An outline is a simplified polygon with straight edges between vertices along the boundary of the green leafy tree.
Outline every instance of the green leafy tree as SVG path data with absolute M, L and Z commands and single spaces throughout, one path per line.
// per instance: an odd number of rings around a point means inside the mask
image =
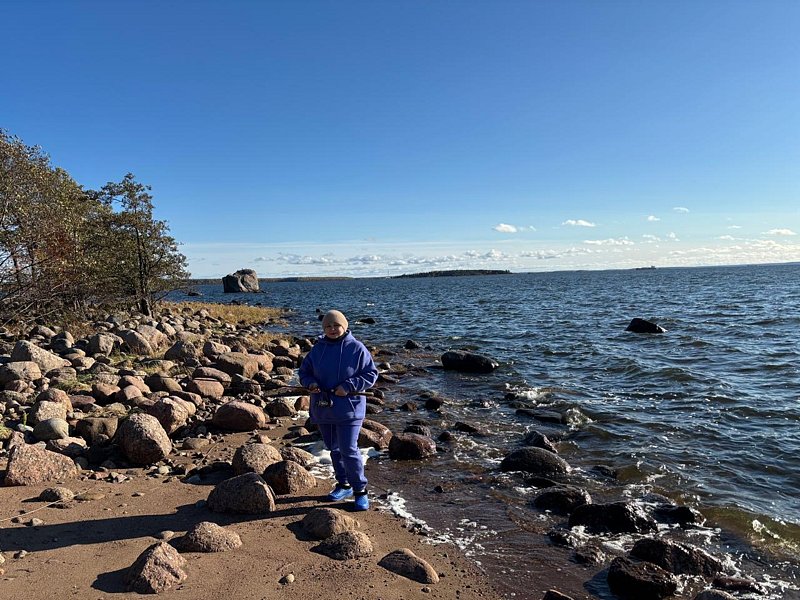
M 166 222 L 154 218 L 151 188 L 136 181 L 133 174 L 129 173 L 119 182 L 110 182 L 92 196 L 111 210 L 99 216 L 104 226 L 98 231 L 104 251 L 99 262 L 105 263 L 105 271 L 109 276 L 106 281 L 110 290 L 114 290 L 118 296 L 134 299 L 138 308 L 143 314 L 150 315 L 152 304 L 167 292 L 179 286 L 189 275 L 186 269 L 186 257 L 178 251 L 178 244 L 169 232 Z

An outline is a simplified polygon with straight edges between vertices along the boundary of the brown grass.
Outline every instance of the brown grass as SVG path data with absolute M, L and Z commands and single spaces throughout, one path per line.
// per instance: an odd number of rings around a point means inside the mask
M 210 316 L 232 324 L 236 324 L 244 326 L 260 325 L 270 322 L 279 322 L 285 311 L 279 308 L 221 304 L 198 302 L 182 302 L 178 303 L 166 302 L 163 304 L 178 312 L 188 312 L 195 313 L 204 308 Z

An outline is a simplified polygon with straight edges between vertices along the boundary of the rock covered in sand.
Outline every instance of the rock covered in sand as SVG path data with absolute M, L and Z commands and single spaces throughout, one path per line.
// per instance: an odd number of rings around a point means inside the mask
M 242 545 L 241 537 L 236 533 L 211 522 L 204 521 L 195 525 L 188 530 L 185 536 L 174 542 L 180 552 L 221 552 L 238 548 Z
M 437 583 L 440 580 L 438 574 L 428 562 L 417 556 L 409 548 L 401 548 L 388 554 L 381 559 L 378 564 L 384 568 L 390 571 L 417 582 L 425 584 Z
M 275 495 L 273 491 L 260 475 L 253 473 L 246 473 L 221 482 L 209 493 L 208 504 L 211 511 L 223 513 L 252 514 L 262 514 L 271 512 L 275 510 Z
M 159 542 L 146 549 L 129 569 L 125 576 L 125 580 L 128 590 L 140 593 L 160 593 L 185 580 L 187 576 L 183 569 L 187 562 L 172 546 L 165 542 Z

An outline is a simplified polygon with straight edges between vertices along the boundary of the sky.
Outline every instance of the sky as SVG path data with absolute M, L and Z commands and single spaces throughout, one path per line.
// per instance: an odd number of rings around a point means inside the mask
M 242 268 L 255 269 L 260 277 L 311 276 L 379 276 L 447 269 L 507 269 L 514 272 L 788 262 L 800 260 L 800 6 L 796 0 L 529 0 L 443 0 L 85 1 L 5 0 L 1 5 L 3 67 L 0 71 L 0 128 L 45 151 L 83 187 L 94 190 L 131 172 L 152 189 L 156 217 L 167 222 L 194 277 L 219 277 Z

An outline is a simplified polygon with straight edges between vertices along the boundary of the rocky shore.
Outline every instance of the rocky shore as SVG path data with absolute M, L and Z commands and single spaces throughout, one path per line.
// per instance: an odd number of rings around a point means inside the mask
M 250 345 L 259 328 L 223 322 L 202 311 L 173 305 L 152 320 L 136 315 L 112 316 L 92 324 L 81 338 L 41 325 L 21 336 L 0 331 L 0 482 L 0 588 L 4 597 L 37 599 L 90 593 L 134 596 L 145 592 L 196 599 L 227 597 L 316 599 L 332 593 L 347 598 L 496 598 L 485 575 L 453 547 L 429 545 L 380 504 L 366 513 L 350 513 L 347 503 L 321 503 L 331 484 L 312 474 L 318 459 L 296 445 L 315 437 L 304 425 L 309 398 L 289 384 L 310 340 L 279 339 L 263 348 Z M 389 432 L 374 422 L 364 433 L 364 443 L 388 447 Z
M 309 398 L 294 385 L 296 369 L 313 341 L 286 335 L 263 344 L 259 327 L 227 323 L 189 305 L 167 305 L 155 319 L 125 314 L 90 323 L 81 338 L 40 325 L 23 335 L 0 334 L 0 441 L 0 467 L 7 463 L 0 492 L 0 565 L 2 585 L 13 597 L 46 598 L 51 580 L 74 592 L 155 593 L 205 599 L 233 593 L 235 598 L 317 598 L 333 590 L 348 598 L 499 598 L 501 587 L 452 545 L 425 543 L 424 531 L 393 516 L 379 500 L 369 512 L 350 515 L 347 504 L 320 503 L 331 483 L 320 479 L 317 458 L 302 449 L 318 439 L 305 417 Z M 503 458 L 494 479 L 538 490 L 530 504 L 543 515 L 560 518 L 559 524 L 544 531 L 529 523 L 520 528 L 537 536 L 542 574 L 525 598 L 555 600 L 603 597 L 597 592 L 638 599 L 681 597 L 709 600 L 758 597 L 763 591 L 756 582 L 731 572 L 723 561 L 690 542 L 692 532 L 704 522 L 702 514 L 658 496 L 646 504 L 623 498 L 594 498 L 570 478 L 570 466 L 546 433 L 559 431 L 564 416 L 519 404 L 519 410 L 541 424 Z M 422 418 L 393 432 L 382 417 L 390 408 L 413 415 L 417 403 L 399 402 L 400 380 L 415 373 L 393 350 L 373 349 L 382 374 L 368 396 L 368 415 L 358 443 L 397 464 L 420 464 L 443 450 L 454 435 L 483 436 L 480 424 L 457 422 L 436 437 Z M 447 352 L 436 358 L 442 368 L 480 376 L 499 367 L 492 359 L 467 352 Z M 434 414 L 446 401 L 433 392 L 417 398 Z M 604 536 L 629 535 L 636 539 L 627 549 L 603 542 Z M 426 350 L 409 340 L 402 351 L 424 357 Z

